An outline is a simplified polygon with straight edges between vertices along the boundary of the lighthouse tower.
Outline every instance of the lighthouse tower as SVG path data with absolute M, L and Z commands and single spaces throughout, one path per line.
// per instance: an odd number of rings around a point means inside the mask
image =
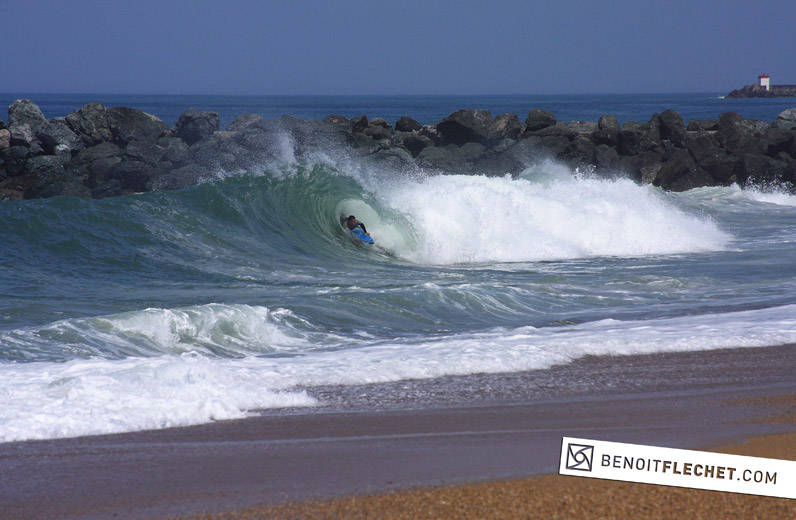
M 770 90 L 770 78 L 769 76 L 765 74 L 761 74 L 758 79 L 759 79 L 759 86 L 765 88 L 766 92 Z

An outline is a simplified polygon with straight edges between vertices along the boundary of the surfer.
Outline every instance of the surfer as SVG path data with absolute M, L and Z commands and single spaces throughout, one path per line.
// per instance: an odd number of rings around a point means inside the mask
M 358 227 L 361 228 L 366 235 L 370 236 L 366 229 L 365 225 L 361 222 L 357 221 L 356 217 L 354 215 L 350 215 L 346 220 L 345 218 L 345 224 L 348 229 L 352 230 Z
M 370 235 L 367 231 L 365 225 L 357 220 L 355 216 L 351 215 L 346 218 L 343 214 L 340 218 L 341 223 L 352 235 L 357 243 L 362 243 L 363 241 L 369 244 L 373 243 L 372 238 L 365 238 L 365 236 L 370 237 Z M 356 229 L 360 227 L 361 232 Z

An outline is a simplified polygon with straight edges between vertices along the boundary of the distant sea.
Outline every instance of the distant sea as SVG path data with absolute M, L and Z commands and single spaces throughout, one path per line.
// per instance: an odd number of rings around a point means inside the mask
M 244 417 L 268 409 L 299 407 L 310 412 L 349 393 L 374 396 L 357 385 L 376 384 L 398 390 L 411 380 L 435 380 L 452 395 L 459 391 L 449 376 L 536 371 L 526 390 L 555 399 L 557 387 L 589 389 L 613 384 L 644 388 L 676 383 L 680 375 L 637 369 L 633 381 L 606 381 L 601 371 L 589 369 L 591 359 L 622 363 L 625 355 L 796 345 L 796 196 L 748 187 L 709 187 L 674 194 L 624 179 L 596 178 L 529 155 L 526 169 L 518 176 L 449 175 L 381 169 L 335 149 L 319 149 L 296 160 L 286 134 L 281 158 L 246 171 L 218 172 L 216 179 L 191 188 L 93 200 L 65 196 L 39 200 L 0 200 L 0 442 L 156 429 Z M 670 107 L 686 118 L 711 119 L 727 111 L 770 122 L 796 99 L 723 99 L 717 94 L 563 96 L 319 97 L 132 96 L 4 94 L 2 104 L 23 96 L 37 102 L 48 117 L 63 116 L 91 101 L 138 108 L 172 123 L 188 108 L 219 111 L 224 126 L 243 113 L 316 119 L 331 115 L 382 117 L 392 124 L 404 114 L 429 124 L 464 106 L 524 116 L 534 106 L 552 111 L 561 120 L 595 120 L 606 113 L 641 122 Z M 359 217 L 376 242 L 374 246 L 357 245 L 338 223 L 340 214 Z M 551 366 L 585 363 L 573 380 L 546 384 Z M 409 405 L 422 407 L 436 392 L 432 386 Z
M 393 125 L 401 116 L 409 116 L 423 124 L 437 123 L 447 115 L 462 108 L 484 108 L 490 110 L 493 116 L 505 113 L 516 113 L 523 120 L 531 108 L 540 108 L 551 111 L 562 121 L 597 121 L 602 115 L 615 114 L 621 123 L 630 120 L 645 122 L 656 112 L 672 109 L 681 114 L 687 123 L 690 119 L 716 119 L 720 113 L 733 111 L 746 118 L 771 122 L 785 109 L 796 107 L 796 98 L 752 99 L 725 99 L 721 93 L 590 95 L 497 95 L 475 96 L 253 96 L 161 95 L 53 94 L 0 93 L 0 106 L 6 107 L 19 98 L 28 98 L 39 105 L 47 118 L 62 117 L 90 102 L 99 101 L 107 107 L 126 106 L 139 109 L 157 116 L 171 126 L 186 109 L 217 111 L 220 115 L 222 129 L 243 113 L 255 113 L 267 118 L 277 118 L 284 114 L 307 120 L 317 120 L 329 115 L 381 117 Z

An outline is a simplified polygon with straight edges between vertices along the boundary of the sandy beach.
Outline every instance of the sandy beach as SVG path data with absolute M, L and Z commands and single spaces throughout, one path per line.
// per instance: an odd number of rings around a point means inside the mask
M 583 370 L 604 370 L 604 381 L 567 393 L 559 389 L 531 396 L 519 390 L 543 374 L 508 374 L 444 382 L 440 387 L 456 389 L 462 383 L 483 397 L 466 396 L 463 403 L 443 394 L 425 407 L 395 405 L 378 409 L 356 406 L 275 412 L 252 418 L 192 427 L 116 435 L 2 444 L 0 452 L 0 518 L 447 518 L 573 518 L 670 517 L 690 510 L 689 517 L 727 517 L 720 511 L 749 511 L 766 518 L 793 517 L 793 501 L 760 497 L 556 476 L 561 438 L 566 436 L 694 449 L 714 449 L 730 445 L 729 452 L 779 458 L 794 458 L 796 439 L 793 422 L 796 385 L 791 376 L 793 346 L 698 353 L 587 359 L 546 373 L 551 380 L 576 381 Z M 638 388 L 638 371 L 652 382 L 646 389 Z M 384 391 L 395 397 L 395 389 L 385 385 Z

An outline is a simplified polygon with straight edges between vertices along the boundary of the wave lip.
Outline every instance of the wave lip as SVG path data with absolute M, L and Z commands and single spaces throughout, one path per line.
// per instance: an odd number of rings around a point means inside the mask
M 715 251 L 723 249 L 731 238 L 708 217 L 687 212 L 671 202 L 655 188 L 637 185 L 631 181 L 581 178 L 563 174 L 540 183 L 524 178 L 469 176 L 434 176 L 415 183 L 406 183 L 391 190 L 387 198 L 389 204 L 405 213 L 417 236 L 418 248 L 395 252 L 399 256 L 417 263 L 439 265 L 567 260 L 600 256 L 630 257 Z M 562 168 L 548 163 L 543 168 Z

